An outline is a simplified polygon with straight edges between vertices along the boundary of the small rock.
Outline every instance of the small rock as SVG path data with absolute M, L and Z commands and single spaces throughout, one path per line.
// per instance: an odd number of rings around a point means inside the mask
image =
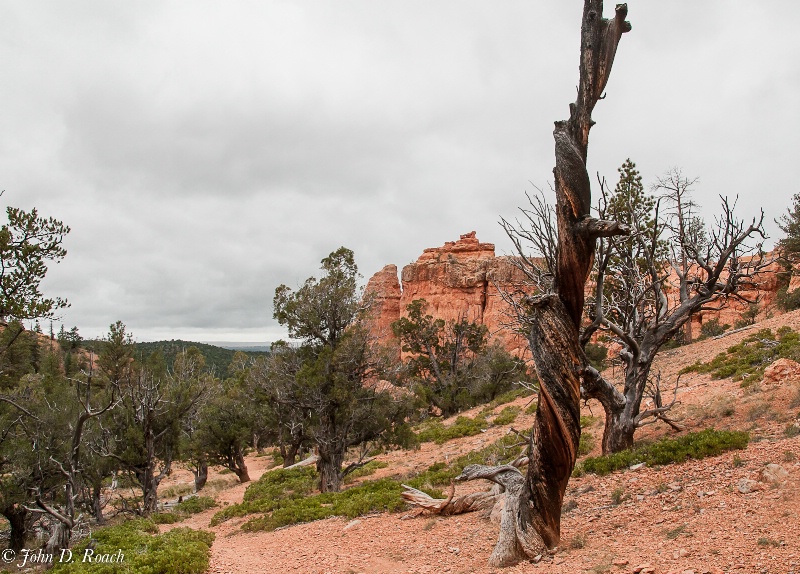
M 537 563 L 541 561 L 542 557 L 542 554 L 538 554 L 540 555 L 536 555 L 533 559 L 533 563 Z
M 673 482 L 667 485 L 670 490 L 675 491 L 681 491 L 682 489 L 682 485 L 676 482 Z
M 612 561 L 612 564 L 616 566 L 624 566 L 628 564 L 630 562 L 626 559 L 616 559 Z
M 645 574 L 650 571 L 654 571 L 654 570 L 651 564 L 646 563 L 635 567 L 632 571 L 633 574 Z
M 458 554 L 459 554 L 460 550 L 460 548 L 456 547 L 449 547 L 448 549 L 451 553 Z
M 636 495 L 636 496 L 637 501 L 641 501 L 640 502 L 644 500 L 644 495 Z
M 788 473 L 782 466 L 772 463 L 774 464 L 769 464 L 762 468 L 759 474 L 759 477 L 762 482 L 771 483 L 776 483 L 781 482 L 788 477 Z
M 738 481 L 737 487 L 738 491 L 743 494 L 747 494 L 756 491 L 761 490 L 761 484 L 756 481 L 747 478 L 743 478 Z

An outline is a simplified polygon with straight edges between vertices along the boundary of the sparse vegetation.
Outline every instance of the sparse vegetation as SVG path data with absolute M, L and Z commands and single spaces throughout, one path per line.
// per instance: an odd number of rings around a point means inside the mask
M 454 422 L 449 426 L 445 426 L 440 420 L 436 419 L 422 424 L 416 438 L 422 443 L 427 442 L 434 442 L 437 444 L 442 444 L 449 440 L 478 434 L 489 426 L 485 417 L 479 415 L 474 418 L 470 418 L 465 416 L 458 416 Z
M 720 324 L 719 319 L 712 319 L 707 321 L 701 325 L 701 336 L 697 339 L 700 340 L 721 335 L 732 327 L 730 324 Z
M 625 500 L 629 497 L 625 495 L 625 489 L 622 487 L 618 487 L 613 490 L 611 494 L 611 498 L 612 504 L 617 505 L 621 504 Z
M 521 411 L 520 407 L 513 406 L 509 406 L 504 408 L 494 419 L 492 424 L 496 426 L 509 425 L 514 422 Z
M 668 539 L 673 540 L 677 538 L 682 534 L 686 533 L 687 529 L 687 524 L 683 524 L 668 530 L 664 533 Z
M 357 479 L 372 475 L 379 469 L 388 467 L 388 463 L 376 460 L 372 460 L 363 466 L 353 471 L 345 477 L 345 484 L 351 483 Z
M 734 380 L 741 380 L 749 383 L 760 380 L 766 367 L 779 358 L 787 358 L 795 360 L 800 359 L 800 334 L 788 327 L 781 327 L 777 332 L 777 336 L 769 329 L 763 329 L 745 339 L 740 343 L 730 347 L 724 352 L 719 354 L 709 362 L 705 363 L 699 361 L 683 369 L 681 373 L 693 372 L 704 373 L 711 373 L 713 378 L 717 379 L 730 377 Z
M 578 455 L 583 456 L 587 455 L 594 448 L 595 442 L 594 436 L 588 431 L 582 431 L 578 447 Z
M 729 450 L 746 448 L 749 440 L 749 433 L 737 431 L 718 431 L 711 428 L 700 432 L 691 433 L 675 439 L 666 439 L 650 444 L 608 455 L 586 458 L 577 467 L 582 472 L 604 475 L 614 471 L 623 469 L 642 462 L 652 466 L 683 462 L 688 458 L 699 459 L 716 455 Z

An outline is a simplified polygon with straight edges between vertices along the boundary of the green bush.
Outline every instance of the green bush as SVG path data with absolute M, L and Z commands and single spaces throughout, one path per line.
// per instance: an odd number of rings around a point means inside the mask
M 311 494 L 317 478 L 313 467 L 286 470 L 282 469 L 266 473 L 246 490 L 243 502 L 229 506 L 216 514 L 211 522 L 212 526 L 236 516 L 261 514 L 245 523 L 242 528 L 249 531 L 270 530 L 286 525 L 323 519 L 332 516 L 353 517 L 376 511 L 396 511 L 406 505 L 400 495 L 402 488 L 399 482 L 389 479 L 370 481 L 337 493 Z
M 632 465 L 645 462 L 650 466 L 663 465 L 682 462 L 688 458 L 699 459 L 720 454 L 729 450 L 746 448 L 749 440 L 749 433 L 734 431 L 717 431 L 713 429 L 707 429 L 702 431 L 688 434 L 674 439 L 665 439 L 655 443 L 607 455 L 586 458 L 578 466 L 578 473 L 593 473 L 599 475 L 605 475 L 617 470 L 625 469 Z
M 188 514 L 186 515 L 196 514 L 217 506 L 217 502 L 213 498 L 206 496 L 196 496 L 187 499 L 175 505 L 174 510 L 179 513 Z
M 445 427 L 443 423 L 437 419 L 423 424 L 417 436 L 420 443 L 429 442 L 434 442 L 440 444 L 452 439 L 476 435 L 488 427 L 488 423 L 484 416 L 476 416 L 474 419 L 463 416 L 458 416 L 455 422 L 449 426 Z
M 707 363 L 697 362 L 681 370 L 681 373 L 692 372 L 711 373 L 712 377 L 717 379 L 730 377 L 734 380 L 743 380 L 748 383 L 762 378 L 765 368 L 779 358 L 800 359 L 800 334 L 787 327 L 781 327 L 777 333 L 777 339 L 770 329 L 763 329 L 744 339 L 740 343 L 729 348 Z
M 94 555 L 122 553 L 123 557 L 121 563 L 94 563 L 82 561 L 89 541 L 85 540 L 72 548 L 73 558 L 72 562 L 56 563 L 50 571 L 60 574 L 77 574 L 81 573 L 104 574 L 115 574 L 119 572 L 128 572 L 140 574 L 200 574 L 207 571 L 209 564 L 210 547 L 214 539 L 212 532 L 194 530 L 187 528 L 176 528 L 164 534 L 154 535 L 158 530 L 156 525 L 152 520 L 138 519 L 94 531 L 92 535 Z
M 316 473 L 314 467 L 303 467 L 294 469 L 281 469 L 265 472 L 259 480 L 248 486 L 244 494 L 242 503 L 231 505 L 216 513 L 212 519 L 210 525 L 214 526 L 231 518 L 256 513 L 270 512 L 276 508 L 280 501 L 289 498 L 302 498 L 307 495 L 313 490 L 316 480 Z
M 514 422 L 521 411 L 520 407 L 513 406 L 509 406 L 502 409 L 500 413 L 495 417 L 492 424 L 496 426 L 506 425 L 510 425 Z
M 151 515 L 151 519 L 157 524 L 171 524 L 179 522 L 187 517 L 186 516 L 171 512 L 164 512 L 160 513 L 156 513 Z

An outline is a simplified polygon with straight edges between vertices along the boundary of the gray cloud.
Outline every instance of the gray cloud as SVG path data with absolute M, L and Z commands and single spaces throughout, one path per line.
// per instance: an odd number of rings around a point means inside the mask
M 511 217 L 532 183 L 546 189 L 553 165 L 552 121 L 566 117 L 577 79 L 580 5 L 560 2 L 425 2 L 379 3 L 355 0 L 343 2 L 194 2 L 70 2 L 5 3 L 0 21 L 1 74 L 0 169 L 6 202 L 61 218 L 72 227 L 66 261 L 51 270 L 45 289 L 72 300 L 63 320 L 94 337 L 119 318 L 140 338 L 273 339 L 283 332 L 272 319 L 271 298 L 277 284 L 296 285 L 317 272 L 320 259 L 342 244 L 353 249 L 366 277 L 387 263 L 408 264 L 423 251 L 474 229 L 501 252 L 511 249 L 496 223 L 500 215 Z M 792 26 L 800 8 L 787 1 L 760 3 L 716 2 L 629 3 L 634 30 L 623 38 L 605 99 L 597 106 L 590 146 L 590 169 L 615 180 L 617 166 L 630 155 L 649 182 L 672 165 L 700 178 L 695 195 L 711 218 L 720 194 L 739 195 L 742 215 L 766 209 L 770 231 L 796 191 L 791 165 L 798 146 L 800 117 L 794 102 L 800 83 Z

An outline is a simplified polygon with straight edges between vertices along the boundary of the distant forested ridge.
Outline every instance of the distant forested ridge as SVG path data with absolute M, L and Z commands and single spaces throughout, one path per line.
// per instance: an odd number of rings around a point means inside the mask
M 168 365 L 172 365 L 177 354 L 191 347 L 195 347 L 200 350 L 206 361 L 206 366 L 218 376 L 223 377 L 227 376 L 229 366 L 237 352 L 242 352 L 251 357 L 268 355 L 270 353 L 263 351 L 238 351 L 207 344 L 180 340 L 172 340 L 168 341 L 144 342 L 136 342 L 134 346 L 136 354 L 140 353 L 145 357 L 157 351 L 163 354 Z
M 243 350 L 239 351 L 208 344 L 181 340 L 172 340 L 168 341 L 144 342 L 134 342 L 134 354 L 138 357 L 145 358 L 156 352 L 161 353 L 164 357 L 166 364 L 171 366 L 178 354 L 192 347 L 198 348 L 205 360 L 206 367 L 218 377 L 227 377 L 228 368 L 237 352 L 242 352 L 250 357 L 264 356 L 268 355 L 269 351 L 253 350 Z M 98 353 L 100 347 L 104 342 L 85 340 L 81 345 Z

